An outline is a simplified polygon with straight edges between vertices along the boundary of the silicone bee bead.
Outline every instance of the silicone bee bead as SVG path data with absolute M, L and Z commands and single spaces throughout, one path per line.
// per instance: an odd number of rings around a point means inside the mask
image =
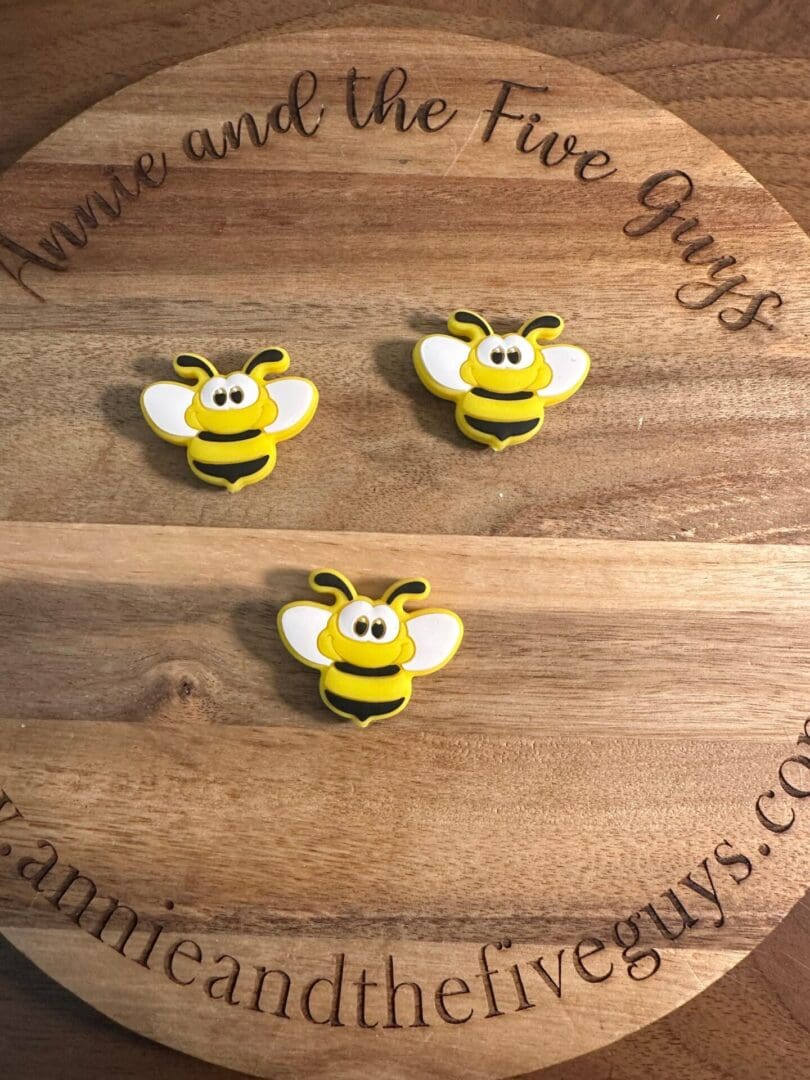
M 475 312 L 458 309 L 448 319 L 450 335 L 436 334 L 423 337 L 414 348 L 413 357 L 416 371 L 422 383 L 436 396 L 455 402 L 455 422 L 464 435 L 497 451 L 533 438 L 543 425 L 545 408 L 566 400 L 582 385 L 590 366 L 589 354 L 575 345 L 547 344 L 558 337 L 565 325 L 560 317 L 550 313 L 536 315 L 523 324 L 517 333 L 495 334 L 486 320 Z
M 325 705 L 340 717 L 350 719 L 361 728 L 402 711 L 411 699 L 413 678 L 436 672 L 450 661 L 458 649 L 463 635 L 463 621 L 452 611 L 434 608 L 405 613 L 404 605 L 417 598 L 426 598 L 431 588 L 425 579 L 396 580 L 378 600 L 358 594 L 349 580 L 335 570 L 323 569 L 309 575 L 309 584 L 314 591 L 334 596 L 331 606 L 307 600 L 286 604 L 278 614 L 279 633 L 286 648 L 296 659 L 320 672 L 319 693 Z
M 294 377 L 266 380 L 287 371 L 291 358 L 283 348 L 271 347 L 256 352 L 239 371 L 221 375 L 212 362 L 199 355 L 188 353 L 177 356 L 173 363 L 174 370 L 182 378 L 193 381 L 193 386 L 170 381 L 157 382 L 146 388 L 141 395 L 141 409 L 148 424 L 157 435 L 168 442 L 186 447 L 188 465 L 195 476 L 207 483 L 235 492 L 266 477 L 275 468 L 277 443 L 291 438 L 304 429 L 313 417 L 318 403 L 318 390 L 309 379 Z

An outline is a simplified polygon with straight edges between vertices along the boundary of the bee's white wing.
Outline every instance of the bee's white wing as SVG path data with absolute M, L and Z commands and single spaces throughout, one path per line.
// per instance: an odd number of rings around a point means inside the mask
M 552 380 L 547 386 L 537 391 L 538 396 L 543 400 L 544 404 L 554 404 L 564 400 L 575 392 L 582 384 L 588 372 L 590 364 L 589 354 L 577 346 L 563 345 L 550 345 L 541 349 L 543 357 L 552 370 Z
M 317 639 L 329 620 L 331 609 L 316 603 L 304 601 L 284 606 L 279 615 L 280 630 L 286 644 L 299 660 L 313 667 L 327 667 L 333 662 L 321 653 L 317 645 Z
M 185 422 L 185 413 L 193 401 L 194 391 L 187 385 L 166 381 L 153 384 L 144 390 L 141 396 L 141 407 L 147 421 L 156 433 L 168 441 L 183 444 L 194 438 L 199 433 Z
M 288 438 L 302 430 L 310 420 L 317 404 L 318 396 L 316 386 L 307 379 L 291 377 L 278 379 L 266 384 L 266 392 L 278 408 L 278 415 L 272 423 L 266 426 L 264 430 L 279 439 Z
M 414 358 L 416 369 L 421 379 L 433 393 L 439 396 L 452 399 L 469 390 L 471 386 L 461 377 L 460 370 L 469 355 L 470 348 L 467 343 L 446 334 L 438 334 L 425 337 L 417 345 Z
M 427 611 L 413 616 L 407 620 L 407 632 L 417 648 L 413 658 L 402 665 L 404 670 L 417 674 L 426 674 L 436 670 L 448 662 L 456 652 L 461 642 L 463 634 L 463 624 L 457 615 L 447 611 Z

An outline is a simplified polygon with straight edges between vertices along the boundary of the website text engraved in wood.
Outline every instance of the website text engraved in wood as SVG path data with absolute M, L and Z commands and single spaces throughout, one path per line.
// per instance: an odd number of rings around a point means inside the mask
M 549 992 L 562 999 L 571 973 L 591 984 L 603 983 L 623 968 L 627 977 L 642 983 L 662 967 L 661 944 L 672 943 L 698 926 L 720 928 L 726 923 L 724 902 L 730 882 L 739 887 L 754 873 L 754 861 L 725 838 L 691 871 L 657 900 L 613 922 L 609 931 L 582 936 L 571 949 L 561 948 L 552 955 L 514 957 L 511 937 L 482 943 L 466 972 L 449 974 L 430 986 L 409 976 L 406 963 L 389 953 L 360 963 L 341 952 L 331 955 L 329 970 L 301 975 L 278 965 L 247 963 L 216 949 L 209 956 L 196 939 L 173 932 L 167 916 L 145 920 L 135 909 L 114 897 L 103 896 L 92 878 L 62 861 L 56 845 L 49 840 L 17 837 L 13 825 L 24 821 L 22 813 L 6 792 L 0 789 L 0 825 L 8 838 L 0 842 L 0 858 L 10 858 L 14 873 L 79 928 L 120 955 L 182 987 L 196 986 L 211 999 L 284 1020 L 304 1020 L 312 1024 L 391 1030 L 432 1027 L 437 1021 L 462 1026 L 475 1017 L 485 1020 L 536 1008 L 538 994 Z M 790 802 L 810 796 L 807 780 L 810 757 L 798 752 L 783 759 L 777 770 L 779 792 L 768 788 L 753 803 L 757 821 L 771 836 L 789 833 L 797 817 Z M 810 718 L 797 738 L 797 746 L 810 747 Z M 762 859 L 771 855 L 770 843 L 762 841 L 757 850 Z M 176 902 L 168 898 L 162 905 L 167 913 L 175 911 Z

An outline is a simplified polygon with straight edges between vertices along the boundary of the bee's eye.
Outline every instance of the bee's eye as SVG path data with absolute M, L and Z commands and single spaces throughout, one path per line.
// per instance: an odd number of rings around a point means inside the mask
M 505 354 L 503 348 L 497 347 L 491 351 L 490 356 L 491 359 L 494 364 L 499 365 L 503 363 L 505 358 Z
M 228 392 L 224 389 L 217 389 L 213 395 L 214 404 L 220 407 L 225 405 L 228 399 Z
M 371 632 L 374 638 L 378 640 L 383 637 L 386 631 L 386 626 L 384 620 L 380 618 L 376 618 L 371 625 Z
M 371 621 L 374 617 L 372 605 L 366 600 L 358 599 L 344 606 L 339 612 L 337 618 L 337 629 L 339 633 L 349 640 L 364 640 L 368 633 Z
M 255 403 L 259 396 L 259 385 L 252 379 L 239 371 L 228 376 L 225 387 L 229 399 L 233 407 L 239 408 L 243 406 L 247 407 Z
M 504 340 L 504 346 L 508 363 L 515 369 L 526 369 L 532 366 L 535 358 L 534 350 L 531 343 L 517 334 L 508 334 Z

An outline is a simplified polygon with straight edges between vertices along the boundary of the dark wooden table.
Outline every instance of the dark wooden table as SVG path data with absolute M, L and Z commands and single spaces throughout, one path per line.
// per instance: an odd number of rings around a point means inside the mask
M 108 0 L 103 5 L 83 0 L 6 0 L 0 3 L 4 32 L 0 37 L 0 166 L 5 167 L 71 116 L 142 76 L 183 59 L 268 32 L 281 25 L 315 25 L 360 11 L 365 19 L 454 28 L 544 49 L 548 26 L 565 27 L 578 61 L 615 77 L 671 109 L 728 150 L 762 181 L 806 229 L 810 221 L 810 189 L 806 183 L 810 152 L 810 11 L 805 4 L 684 0 L 669 6 L 634 1 L 593 3 L 502 1 L 495 16 L 492 5 L 478 0 L 421 0 L 420 8 L 303 0 L 294 13 L 277 0 Z M 597 1053 L 545 1071 L 543 1080 L 632 1080 L 650 1077 L 764 1080 L 768 1077 L 810 1077 L 810 902 L 807 897 L 755 952 L 724 978 L 669 1017 Z M 0 1059 L 3 1075 L 11 1077 L 223 1077 L 235 1074 L 184 1057 L 115 1026 L 47 978 L 0 939 Z

